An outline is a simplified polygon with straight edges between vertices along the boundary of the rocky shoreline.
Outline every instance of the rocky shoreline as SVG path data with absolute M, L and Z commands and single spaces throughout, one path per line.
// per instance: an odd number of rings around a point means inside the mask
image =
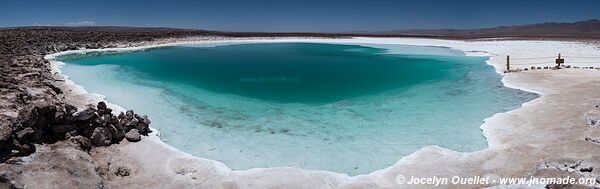
M 125 113 L 121 112 L 118 116 L 112 114 L 112 109 L 108 108 L 104 102 L 99 102 L 96 107 L 89 106 L 79 112 L 76 107 L 68 104 L 41 104 L 29 105 L 20 110 L 17 119 L 9 127 L 2 131 L 4 135 L 0 136 L 2 153 L 0 157 L 0 161 L 4 162 L 12 157 L 29 155 L 35 151 L 35 144 L 52 144 L 62 140 L 71 140 L 79 144 L 82 149 L 88 151 L 93 147 L 108 146 L 114 143 L 119 143 L 125 138 L 131 142 L 136 142 L 141 140 L 141 135 L 146 135 L 151 132 L 149 128 L 150 120 L 145 116 L 136 115 L 131 109 Z
M 185 37 L 195 33 L 179 31 L 140 31 L 118 30 L 110 31 L 101 29 L 95 30 L 55 29 L 43 28 L 41 29 L 4 29 L 0 31 L 0 80 L 0 162 L 5 163 L 0 174 L 0 184 L 12 188 L 22 188 L 24 184 L 13 181 L 12 177 L 19 173 L 15 168 L 9 165 L 22 164 L 23 159 L 19 156 L 27 156 L 36 151 L 36 146 L 56 143 L 60 141 L 70 142 L 77 145 L 82 151 L 88 151 L 95 146 L 105 146 L 119 142 L 125 138 L 130 141 L 137 141 L 141 139 L 140 134 L 147 135 L 150 131 L 148 126 L 150 122 L 147 117 L 134 114 L 132 110 L 118 116 L 112 114 L 112 110 L 102 102 L 79 111 L 73 106 L 66 103 L 63 92 L 56 84 L 56 79 L 50 70 L 50 63 L 44 59 L 44 55 L 66 50 L 107 48 L 121 46 L 125 44 L 144 42 L 166 37 Z

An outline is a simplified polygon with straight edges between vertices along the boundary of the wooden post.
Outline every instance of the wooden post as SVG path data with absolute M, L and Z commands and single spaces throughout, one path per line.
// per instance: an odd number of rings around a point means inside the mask
M 506 62 L 506 70 L 509 71 L 510 71 L 510 59 L 509 55 L 507 55 Z
M 560 68 L 561 64 L 564 64 L 564 59 L 561 58 L 561 54 L 559 52 L 558 57 L 556 60 L 557 68 Z

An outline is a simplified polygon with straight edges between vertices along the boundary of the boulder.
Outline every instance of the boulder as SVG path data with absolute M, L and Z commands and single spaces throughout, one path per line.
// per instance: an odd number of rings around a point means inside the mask
M 35 131 L 30 127 L 28 127 L 22 130 L 17 132 L 16 135 L 16 139 L 22 142 L 27 142 L 25 143 L 32 142 L 34 135 Z
M 118 166 L 116 172 L 115 170 L 115 175 L 123 177 L 130 176 L 131 172 L 131 169 L 127 168 L 129 167 L 122 166 Z
M 76 113 L 77 112 L 77 108 L 74 106 L 67 104 L 64 105 L 65 109 L 65 110 L 68 115 L 72 115 Z
M 112 111 L 112 109 L 108 108 L 106 104 L 103 102 L 98 102 L 97 107 L 97 111 L 99 115 L 111 115 Z
M 135 115 L 133 111 L 134 110 L 128 110 L 127 112 L 126 110 L 125 117 L 125 118 L 130 119 L 134 118 L 134 114 Z
M 111 133 L 112 137 L 112 142 L 117 143 L 121 141 L 125 138 L 125 132 L 122 128 L 114 126 L 115 125 L 109 125 L 108 127 Z
M 137 118 L 131 117 L 133 118 L 127 119 L 129 118 L 124 118 L 126 119 L 122 122 L 126 131 L 128 131 L 132 129 L 138 129 L 139 121 Z
M 119 120 L 121 120 L 125 118 L 126 117 L 125 114 L 126 113 L 120 112 L 118 116 L 117 116 Z
M 128 141 L 133 142 L 137 142 L 141 140 L 141 136 L 138 130 L 136 129 L 131 129 L 130 131 L 125 134 L 125 137 Z
M 49 103 L 40 103 L 42 104 L 37 104 L 36 107 L 39 115 L 47 118 L 51 117 L 53 118 L 57 110 L 57 106 Z
M 118 125 L 120 126 L 119 118 L 116 116 L 111 114 L 110 120 L 110 124 L 114 125 Z
M 104 127 L 109 125 L 111 120 L 111 116 L 107 114 L 103 114 L 105 115 L 102 115 L 96 119 L 94 119 L 94 125 L 97 127 Z
M 57 124 L 55 125 L 51 125 L 50 128 L 52 132 L 52 133 L 61 135 L 64 134 L 65 134 L 74 129 L 75 129 L 75 127 L 71 125 L 67 124 Z
M 90 150 L 92 148 L 92 144 L 91 140 L 85 137 L 81 136 L 75 136 L 68 139 L 71 140 L 71 141 L 76 143 L 84 150 Z
M 139 123 L 137 127 L 136 128 L 140 131 L 140 135 L 141 134 L 147 135 L 146 134 L 151 132 L 151 129 L 150 131 L 149 126 L 151 122 L 146 115 L 139 117 Z
M 76 112 L 78 113 L 74 114 L 74 118 L 77 120 L 83 121 L 88 120 L 95 116 L 96 116 L 96 111 L 90 108 L 85 108 L 87 109 L 80 111 L 82 112 Z
M 112 136 L 108 128 L 104 127 L 96 127 L 93 131 L 92 136 L 91 134 L 90 139 L 93 145 L 96 146 L 106 146 L 110 145 L 112 140 Z
M 19 121 L 23 126 L 30 127 L 35 125 L 39 116 L 38 115 L 37 108 L 36 110 L 35 106 L 29 105 L 31 106 L 27 106 L 20 110 L 18 114 L 19 116 Z
M 35 152 L 35 145 L 34 145 L 30 143 L 22 143 L 17 140 L 12 140 L 13 143 L 10 145 L 13 145 L 9 148 L 13 149 L 13 155 L 23 156 L 28 155 L 34 152 Z
M 54 116 L 54 121 L 60 121 L 65 119 L 67 115 L 67 112 L 65 107 L 63 106 L 58 106 L 55 108 L 57 108 L 56 112 Z
M 103 101 L 99 102 L 98 101 L 96 108 L 97 106 L 97 108 L 99 111 L 107 108 L 107 104 L 106 106 L 105 102 L 101 102 Z

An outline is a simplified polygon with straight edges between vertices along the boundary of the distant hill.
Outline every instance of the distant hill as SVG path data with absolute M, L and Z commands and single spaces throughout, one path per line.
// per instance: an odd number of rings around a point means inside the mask
M 378 32 L 357 31 L 338 33 L 298 32 L 246 32 L 216 31 L 196 29 L 185 29 L 158 27 L 133 27 L 111 26 L 34 26 L 18 27 L 0 28 L 0 31 L 5 30 L 29 30 L 27 31 L 40 30 L 76 32 L 137 32 L 139 34 L 160 33 L 160 35 L 171 35 L 178 36 L 184 34 L 188 36 L 216 35 L 234 37 L 336 37 L 353 37 L 357 36 L 372 37 L 414 37 L 437 38 L 471 39 L 480 38 L 513 37 L 521 37 L 526 38 L 530 37 L 543 38 L 593 38 L 600 39 L 600 20 L 593 19 L 571 23 L 565 23 L 549 22 L 537 24 L 506 26 L 501 26 L 492 28 L 472 29 L 441 29 L 421 30 L 417 29 L 409 30 L 401 30 Z
M 565 23 L 549 22 L 536 24 L 507 26 L 501 26 L 492 28 L 472 29 L 444 29 L 422 30 L 401 30 L 382 32 L 372 32 L 368 34 L 389 35 L 401 35 L 442 37 L 473 38 L 500 37 L 585 37 L 600 38 L 600 20 L 593 19 L 589 20 L 571 23 Z

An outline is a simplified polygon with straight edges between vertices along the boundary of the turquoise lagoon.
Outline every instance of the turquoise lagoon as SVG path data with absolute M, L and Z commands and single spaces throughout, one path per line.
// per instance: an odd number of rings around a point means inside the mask
M 67 64 L 61 70 L 76 83 L 83 86 L 90 92 L 105 95 L 107 101 L 149 116 L 152 121 L 151 126 L 160 130 L 162 139 L 171 146 L 200 157 L 218 160 L 235 169 L 287 166 L 340 172 L 352 175 L 364 174 L 393 165 L 401 158 L 428 145 L 437 145 L 463 152 L 481 150 L 488 146 L 479 127 L 488 116 L 517 108 L 523 103 L 537 97 L 533 94 L 504 87 L 493 67 L 485 64 L 486 57 L 468 57 L 458 51 L 442 48 L 399 45 L 370 45 L 306 43 L 253 43 L 215 46 L 180 46 L 117 54 L 67 55 L 57 58 Z

